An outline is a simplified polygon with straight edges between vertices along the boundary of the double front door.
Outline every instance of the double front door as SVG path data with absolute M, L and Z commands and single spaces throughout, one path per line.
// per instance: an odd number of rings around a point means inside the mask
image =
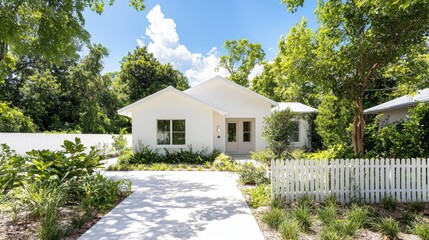
M 226 119 L 226 147 L 227 153 L 232 154 L 247 154 L 251 151 L 254 151 L 255 147 L 255 123 L 254 119 Z

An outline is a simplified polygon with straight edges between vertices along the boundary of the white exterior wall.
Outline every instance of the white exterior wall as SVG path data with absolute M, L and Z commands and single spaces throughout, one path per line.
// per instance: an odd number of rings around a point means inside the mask
M 108 145 L 108 147 L 111 151 L 113 140 L 111 134 L 62 134 L 40 133 L 0 133 L 0 144 L 6 144 L 13 150 L 15 150 L 17 154 L 23 155 L 27 152 L 33 150 L 42 150 L 46 149 L 48 150 L 55 151 L 62 150 L 61 146 L 65 140 L 73 141 L 74 142 L 76 138 L 80 138 L 83 145 L 87 147 L 86 151 L 89 152 L 91 146 L 97 146 Z M 124 135 L 127 140 L 128 147 L 131 147 L 131 135 Z
M 309 144 L 308 139 L 309 126 L 308 121 L 303 119 L 300 119 L 299 122 L 299 142 L 294 142 L 292 147 L 301 148 L 305 146 Z
M 225 152 L 226 148 L 226 138 L 225 134 L 224 134 L 226 130 L 225 127 L 225 117 L 220 114 L 216 112 L 213 112 L 213 148 L 222 151 L 220 152 Z M 219 133 L 218 130 L 218 126 L 219 128 Z
M 135 148 L 140 140 L 143 145 L 147 145 L 151 148 L 161 151 L 165 148 L 185 148 L 191 144 L 194 150 L 201 150 L 207 147 L 209 151 L 213 151 L 213 110 L 202 104 L 200 104 L 189 99 L 174 93 L 167 93 L 154 99 L 136 106 L 133 110 L 132 115 L 132 123 L 133 143 Z M 157 145 L 157 121 L 163 119 L 168 120 L 185 119 L 185 127 L 186 145 Z
M 392 123 L 397 121 L 401 119 L 405 119 L 408 114 L 409 116 L 409 110 L 413 109 L 411 108 L 400 108 L 398 109 L 394 109 L 383 112 L 384 115 L 383 116 L 381 119 L 381 124 L 383 125 Z
M 255 150 L 260 150 L 264 149 L 268 146 L 262 136 L 262 131 L 264 123 L 264 117 L 271 115 L 271 103 L 245 93 L 232 87 L 228 84 L 226 84 L 221 81 L 213 81 L 195 87 L 188 90 L 186 93 L 223 111 L 227 112 L 226 118 L 255 118 Z M 222 133 L 221 138 L 225 143 L 225 131 L 223 128 L 221 132 Z

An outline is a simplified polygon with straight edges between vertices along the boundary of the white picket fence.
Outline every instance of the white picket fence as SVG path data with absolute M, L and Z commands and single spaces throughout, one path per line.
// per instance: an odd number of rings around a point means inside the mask
M 59 134 L 37 133 L 0 133 L 0 144 L 6 144 L 17 153 L 23 155 L 27 152 L 33 150 L 33 149 L 38 150 L 48 149 L 53 151 L 60 150 L 63 144 L 64 140 L 74 141 L 76 137 L 81 139 L 81 142 L 86 146 L 88 151 L 90 146 L 96 146 L 103 147 L 103 145 L 111 148 L 113 141 L 112 134 Z M 129 146 L 131 147 L 132 142 L 131 135 L 125 135 Z
M 429 201 L 429 175 L 428 170 L 429 159 L 345 159 L 323 160 L 309 160 L 272 160 L 271 165 L 271 175 L 272 197 L 278 197 L 287 202 L 295 201 L 301 196 L 306 194 L 312 196 L 315 201 L 323 201 L 327 196 L 332 195 L 336 196 L 339 201 L 346 203 L 356 200 L 372 203 L 377 203 L 387 196 L 391 196 L 399 202 Z

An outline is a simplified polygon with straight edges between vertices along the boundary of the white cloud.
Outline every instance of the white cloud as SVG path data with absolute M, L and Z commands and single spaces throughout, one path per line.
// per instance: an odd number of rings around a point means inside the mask
M 217 48 L 213 46 L 205 55 L 201 53 L 193 53 L 184 45 L 180 43 L 180 39 L 176 29 L 176 24 L 173 19 L 165 17 L 159 4 L 151 9 L 147 15 L 149 25 L 146 29 L 145 35 L 150 39 L 148 44 L 144 44 L 145 36 L 143 36 L 139 39 L 136 39 L 138 46 L 147 46 L 149 52 L 151 52 L 162 64 L 170 63 L 176 69 L 182 72 L 188 77 L 190 85 L 193 86 L 217 75 L 224 76 L 224 77 L 229 75 L 228 71 L 224 68 L 220 68 L 219 71 L 215 71 L 216 67 L 218 66 L 219 60 Z M 252 79 L 263 71 L 263 66 L 257 65 L 252 71 L 249 78 Z
M 255 77 L 260 75 L 261 73 L 262 75 L 263 70 L 263 66 L 259 64 L 256 64 L 252 70 L 251 71 L 249 75 L 249 80 L 253 80 Z
M 216 47 L 212 47 L 210 51 L 205 55 L 198 53 L 193 53 L 184 45 L 180 43 L 179 35 L 176 30 L 176 24 L 173 19 L 165 17 L 159 5 L 157 5 L 151 9 L 147 15 L 149 25 L 146 29 L 146 34 L 149 38 L 149 43 L 146 45 L 149 52 L 153 53 L 156 58 L 162 63 L 170 63 L 174 68 L 179 70 L 185 74 L 188 78 L 191 86 L 195 85 L 216 75 L 227 76 L 228 72 L 224 69 L 220 69 L 217 73 L 215 69 L 219 62 L 219 58 L 217 56 Z M 137 39 L 137 44 L 141 46 L 145 45 L 141 39 Z

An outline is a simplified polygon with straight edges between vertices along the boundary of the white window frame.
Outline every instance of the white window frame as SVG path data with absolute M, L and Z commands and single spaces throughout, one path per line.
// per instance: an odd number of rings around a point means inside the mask
M 300 126 L 300 121 L 301 120 L 297 119 L 292 120 L 298 124 L 297 130 L 298 134 L 297 133 L 298 137 L 297 141 L 290 141 L 293 143 L 299 143 L 300 141 L 300 133 L 301 135 Z M 292 133 L 295 135 L 296 133 L 297 132 Z

